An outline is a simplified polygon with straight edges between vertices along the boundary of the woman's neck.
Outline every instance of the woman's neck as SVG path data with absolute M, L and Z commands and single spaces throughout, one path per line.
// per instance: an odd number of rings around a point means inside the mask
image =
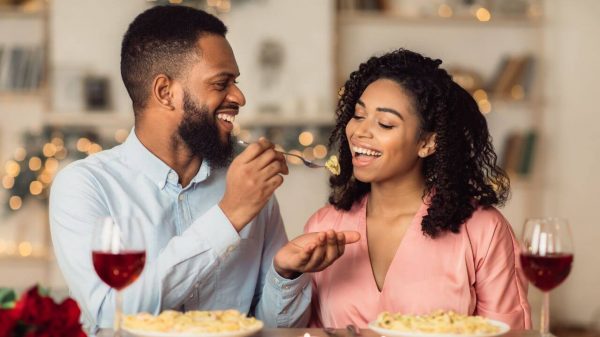
M 378 214 L 387 217 L 395 217 L 397 216 L 416 213 L 422 205 L 423 194 L 425 190 L 425 183 L 422 177 L 418 179 L 414 179 L 399 181 L 376 183 L 371 183 L 371 190 L 367 206 L 367 214 Z

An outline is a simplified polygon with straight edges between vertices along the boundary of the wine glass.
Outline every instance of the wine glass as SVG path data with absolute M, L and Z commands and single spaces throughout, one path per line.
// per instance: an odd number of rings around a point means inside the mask
M 92 248 L 92 257 L 94 269 L 102 281 L 112 288 L 116 290 L 116 308 L 114 318 L 114 336 L 121 336 L 122 302 L 122 295 L 121 291 L 135 281 L 140 275 L 145 265 L 146 253 L 146 245 L 143 228 L 140 220 L 134 217 L 116 216 L 102 218 L 94 229 Z
M 543 299 L 540 332 L 542 336 L 550 336 L 549 327 L 549 292 L 563 282 L 570 272 L 573 259 L 573 246 L 571 232 L 568 222 L 563 218 L 532 218 L 527 220 L 523 229 L 521 241 L 522 248 L 520 256 L 520 262 L 526 276 L 532 284 L 543 292 Z

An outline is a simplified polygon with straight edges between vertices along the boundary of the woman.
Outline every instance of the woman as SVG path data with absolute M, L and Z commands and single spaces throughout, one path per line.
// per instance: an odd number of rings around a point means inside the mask
M 503 204 L 509 194 L 509 179 L 497 164 L 486 122 L 473 98 L 440 67 L 441 62 L 401 49 L 382 56 L 371 58 L 349 76 L 338 104 L 336 126 L 330 139 L 331 145 L 338 145 L 341 173 L 331 178 L 332 192 L 328 204 L 311 217 L 305 227 L 305 232 L 355 230 L 362 234 L 360 242 L 346 247 L 344 255 L 330 267 L 313 275 L 313 325 L 339 327 L 354 324 L 363 328 L 382 311 L 424 314 L 440 309 L 471 315 L 479 315 L 505 322 L 515 329 L 530 329 L 530 309 L 527 299 L 527 283 L 518 264 L 518 245 L 509 223 L 494 206 Z

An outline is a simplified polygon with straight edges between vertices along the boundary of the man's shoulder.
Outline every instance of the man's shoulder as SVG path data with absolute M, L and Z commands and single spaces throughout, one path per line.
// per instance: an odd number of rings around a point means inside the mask
M 83 180 L 90 180 L 100 172 L 107 171 L 107 169 L 119 159 L 119 145 L 117 147 L 99 152 L 82 159 L 77 160 L 70 163 L 60 170 L 54 180 L 53 185 L 59 184 L 66 180 L 80 182 Z

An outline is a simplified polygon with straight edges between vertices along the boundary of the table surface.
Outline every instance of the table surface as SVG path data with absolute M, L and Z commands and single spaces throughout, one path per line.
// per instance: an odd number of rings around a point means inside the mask
M 306 328 L 281 328 L 275 329 L 269 328 L 265 328 L 250 337 L 303 337 L 305 333 L 309 333 L 311 337 L 330 337 L 322 329 Z M 534 330 L 512 330 L 501 336 L 504 337 L 539 337 L 541 336 L 539 332 Z M 359 337 L 380 337 L 380 335 L 368 329 L 361 329 Z M 352 336 L 343 329 L 337 329 L 334 337 L 350 337 Z M 100 337 L 112 337 L 112 331 L 103 329 L 95 336 Z M 124 333 L 122 337 L 130 337 L 134 335 Z

